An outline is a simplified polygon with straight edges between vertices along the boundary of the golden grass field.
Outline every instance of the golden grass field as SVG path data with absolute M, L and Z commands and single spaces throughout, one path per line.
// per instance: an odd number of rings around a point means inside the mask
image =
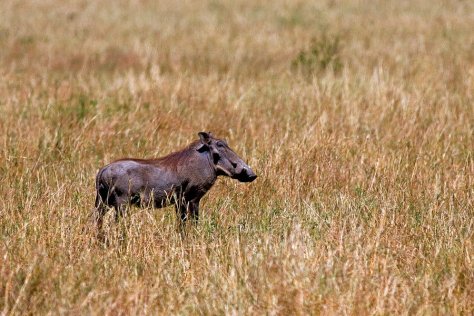
M 99 1 L 5 0 L 0 3 L 0 314 L 132 315 L 136 314 L 271 315 L 388 315 L 474 314 L 474 1 L 433 0 L 395 1 L 150 1 Z M 184 240 L 178 232 L 174 209 L 133 209 L 129 217 L 116 224 L 110 211 L 105 226 L 110 245 L 98 244 L 90 218 L 95 198 L 94 178 L 98 168 L 120 157 L 157 157 L 179 149 L 197 138 L 197 132 L 209 130 L 226 140 L 260 176 L 253 184 L 243 184 L 222 177 L 202 201 L 199 225 L 189 225 Z

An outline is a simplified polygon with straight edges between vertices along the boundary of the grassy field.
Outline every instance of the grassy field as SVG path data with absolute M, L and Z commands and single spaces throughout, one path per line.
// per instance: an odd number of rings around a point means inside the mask
M 112 314 L 289 314 L 379 314 L 474 314 L 474 1 L 279 1 L 93 1 L 9 0 L 0 2 L 0 314 Z M 179 237 L 174 209 L 132 209 L 131 216 L 117 225 L 109 211 L 105 229 L 111 241 L 107 247 L 96 242 L 89 216 L 95 199 L 94 178 L 98 168 L 119 157 L 158 157 L 187 145 L 204 129 L 226 139 L 260 176 L 254 183 L 244 184 L 221 178 L 201 203 L 202 215 L 198 226 L 189 226 L 186 239 Z

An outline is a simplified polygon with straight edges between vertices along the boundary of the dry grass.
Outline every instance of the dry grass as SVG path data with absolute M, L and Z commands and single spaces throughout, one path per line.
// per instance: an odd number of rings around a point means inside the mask
M 474 314 L 474 4 L 470 1 L 218 1 L 11 1 L 0 1 L 0 290 L 0 314 L 257 314 Z M 260 176 L 249 186 L 222 178 L 203 201 L 203 217 L 183 241 L 176 232 L 174 210 L 134 210 L 130 218 L 118 226 L 108 219 L 109 248 L 95 244 L 88 219 L 94 200 L 94 175 L 100 166 L 122 156 L 150 157 L 165 154 L 191 142 L 202 129 L 226 138 Z

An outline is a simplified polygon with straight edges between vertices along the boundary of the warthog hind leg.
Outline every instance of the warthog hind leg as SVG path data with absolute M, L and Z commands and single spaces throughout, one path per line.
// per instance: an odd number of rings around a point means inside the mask
M 97 238 L 102 241 L 104 240 L 103 225 L 103 218 L 106 213 L 107 213 L 108 209 L 106 205 L 104 203 L 100 195 L 98 193 L 96 199 L 95 204 L 95 208 L 93 212 L 93 219 L 95 223 L 97 230 Z

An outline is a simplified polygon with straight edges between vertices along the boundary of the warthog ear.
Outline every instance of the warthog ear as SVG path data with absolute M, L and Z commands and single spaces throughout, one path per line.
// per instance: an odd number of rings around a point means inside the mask
M 211 140 L 211 134 L 206 132 L 199 132 L 198 134 L 200 138 L 200 142 L 201 142 L 196 149 L 197 151 L 202 152 L 208 150 Z
M 202 143 L 205 144 L 209 144 L 211 140 L 211 138 L 212 136 L 210 132 L 199 132 L 198 135 L 199 136 Z

